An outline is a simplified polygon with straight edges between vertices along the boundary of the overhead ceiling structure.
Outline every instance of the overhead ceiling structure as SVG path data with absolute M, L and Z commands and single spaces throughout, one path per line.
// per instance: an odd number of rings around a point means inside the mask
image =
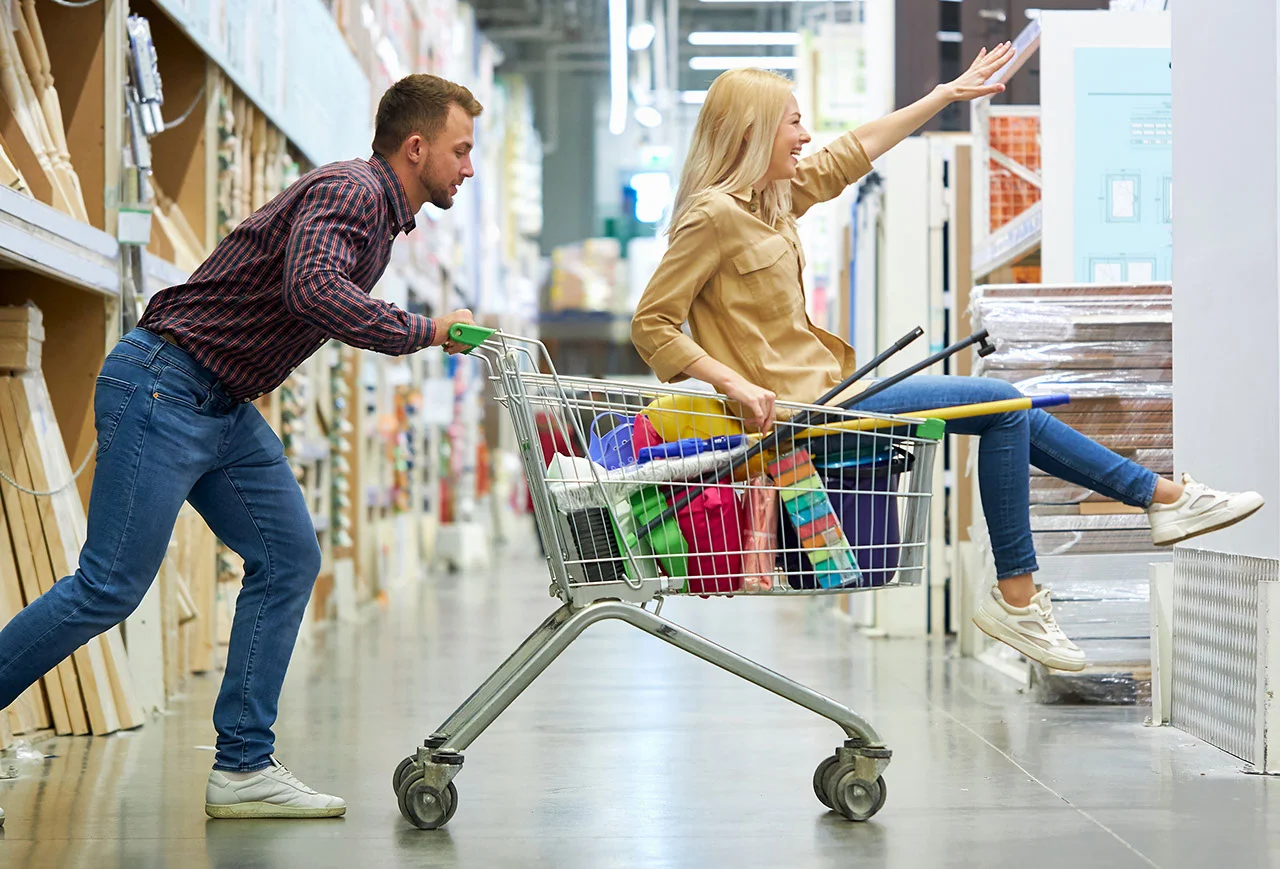
M 736 66 L 763 66 L 787 74 L 797 66 L 798 30 L 816 18 L 852 16 L 859 8 L 862 0 L 474 0 L 479 25 L 504 50 L 504 70 L 546 74 L 554 77 L 565 73 L 594 74 L 610 79 L 614 106 L 610 126 L 636 121 L 651 127 L 676 106 L 698 102 L 718 73 Z

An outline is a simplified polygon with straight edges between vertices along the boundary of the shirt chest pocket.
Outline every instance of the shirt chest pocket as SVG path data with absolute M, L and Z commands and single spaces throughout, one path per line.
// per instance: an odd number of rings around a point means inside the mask
M 794 250 L 786 238 L 781 235 L 774 235 L 750 245 L 731 260 L 738 279 L 749 298 L 743 300 L 763 316 L 792 313 L 800 304 L 798 264 Z

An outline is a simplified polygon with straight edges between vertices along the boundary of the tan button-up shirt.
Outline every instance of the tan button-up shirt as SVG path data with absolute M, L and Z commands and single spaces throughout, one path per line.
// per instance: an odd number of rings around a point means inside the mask
M 736 194 L 716 194 L 689 212 L 640 299 L 632 324 L 632 340 L 642 358 L 665 383 L 684 379 L 683 370 L 706 354 L 787 401 L 811 403 L 855 370 L 854 350 L 841 339 L 814 325 L 807 316 L 801 274 L 805 261 L 793 222 L 782 218 L 773 227 L 760 218 L 752 189 Z M 792 214 L 798 218 L 817 203 L 832 199 L 871 170 L 871 164 L 854 133 L 848 133 L 800 162 L 792 187 Z M 687 320 L 693 337 L 681 331 Z

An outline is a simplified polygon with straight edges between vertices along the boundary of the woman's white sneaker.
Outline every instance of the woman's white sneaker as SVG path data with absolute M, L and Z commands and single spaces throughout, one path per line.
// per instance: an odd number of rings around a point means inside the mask
M 319 793 L 302 783 L 286 768 L 272 757 L 271 766 L 244 781 L 233 781 L 217 770 L 211 771 L 206 790 L 206 814 L 213 818 L 255 819 L 266 818 L 322 818 L 337 817 L 345 814 L 346 804 L 341 798 Z
M 1152 504 L 1147 511 L 1155 545 L 1168 546 L 1236 524 L 1259 510 L 1264 504 L 1264 499 L 1256 492 L 1229 493 L 1212 489 L 1196 481 L 1188 474 L 1183 474 L 1185 492 L 1174 504 Z
M 1013 607 L 1006 602 L 997 586 L 992 586 L 982 601 L 973 619 L 975 625 L 987 635 L 1012 647 L 1025 656 L 1050 668 L 1071 671 L 1082 671 L 1086 664 L 1085 654 L 1060 629 L 1053 615 L 1049 588 L 1042 589 L 1033 597 L 1028 607 Z

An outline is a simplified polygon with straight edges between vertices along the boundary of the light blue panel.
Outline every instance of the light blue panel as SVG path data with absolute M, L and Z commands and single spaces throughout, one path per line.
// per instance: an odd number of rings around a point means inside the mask
M 1168 281 L 1172 279 L 1172 118 L 1171 53 L 1168 48 L 1076 48 L 1075 53 L 1076 156 L 1074 261 L 1077 282 Z

